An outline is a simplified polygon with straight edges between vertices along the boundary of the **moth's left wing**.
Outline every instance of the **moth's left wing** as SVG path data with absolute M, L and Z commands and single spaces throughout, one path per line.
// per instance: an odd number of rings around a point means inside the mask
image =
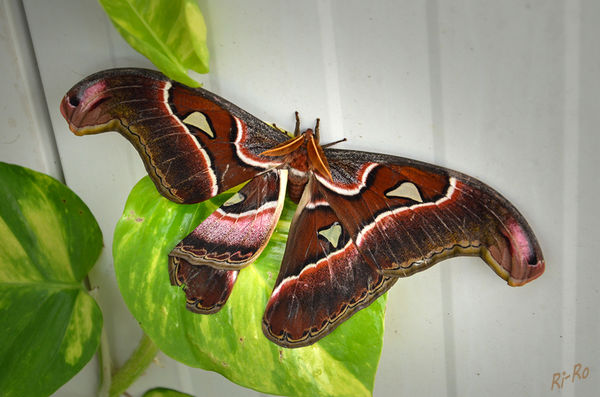
M 287 170 L 279 170 L 275 169 L 256 176 L 198 226 L 173 249 L 169 255 L 169 272 L 172 285 L 182 286 L 186 295 L 187 309 L 197 313 L 208 314 L 216 312 L 222 308 L 231 293 L 240 269 L 254 261 L 266 246 L 275 228 L 283 207 L 287 177 Z
M 203 201 L 247 181 L 265 170 L 276 167 L 282 162 L 275 158 L 263 158 L 260 153 L 287 140 L 287 135 L 261 121 L 233 104 L 214 94 L 201 88 L 190 88 L 169 79 L 160 73 L 151 70 L 129 68 L 107 70 L 91 75 L 74 86 L 63 98 L 60 108 L 72 131 L 79 136 L 107 131 L 118 131 L 134 145 L 143 160 L 146 170 L 161 194 L 174 202 L 189 204 Z
M 199 225 L 172 250 L 169 256 L 181 258 L 194 265 L 208 265 L 215 268 L 229 270 L 238 270 L 255 260 L 265 247 L 274 230 L 282 211 L 284 202 L 288 171 L 275 169 L 256 176 Z
M 444 168 L 400 157 L 343 150 L 325 149 L 333 180 L 328 180 L 318 175 L 316 177 L 322 185 L 324 197 L 354 240 L 361 254 L 376 263 L 382 273 L 402 277 L 424 270 L 445 258 L 460 255 L 479 255 L 501 277 L 514 286 L 522 285 L 538 277 L 543 273 L 545 264 L 539 244 L 528 223 L 512 204 L 490 187 L 472 177 Z
M 317 183 L 312 179 L 305 190 L 292 222 L 280 272 L 276 281 L 274 290 L 267 304 L 263 319 L 263 331 L 268 338 L 277 344 L 287 347 L 299 347 L 312 344 L 335 329 L 343 321 L 359 310 L 367 306 L 388 289 L 398 278 L 381 274 L 375 265 L 367 260 L 359 253 L 347 230 L 341 223 L 324 198 Z

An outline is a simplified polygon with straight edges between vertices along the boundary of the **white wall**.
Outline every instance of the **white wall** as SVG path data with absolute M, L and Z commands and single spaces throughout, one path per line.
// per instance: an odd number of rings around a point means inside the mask
M 600 193 L 599 161 L 600 89 L 600 2 L 593 0 L 522 0 L 256 1 L 200 1 L 208 25 L 212 73 L 199 77 L 207 87 L 266 121 L 293 129 L 293 110 L 299 110 L 307 123 L 321 116 L 323 142 L 347 137 L 342 147 L 390 153 L 444 165 L 478 177 L 500 191 L 522 211 L 537 234 L 548 265 L 543 277 L 522 288 L 509 288 L 477 258 L 455 258 L 425 272 L 399 281 L 389 294 L 384 350 L 376 382 L 375 396 L 489 396 L 594 395 L 600 386 L 600 356 L 599 265 L 596 250 L 599 240 L 597 198 Z M 22 1 L 6 0 L 0 3 L 0 81 L 4 87 L 0 105 L 0 158 L 60 177 L 88 204 L 102 226 L 106 246 L 111 248 L 113 231 L 131 187 L 145 172 L 133 149 L 116 133 L 78 139 L 70 133 L 58 110 L 59 101 L 72 84 L 91 73 L 114 66 L 153 66 L 120 38 L 95 0 Z M 113 358 L 121 365 L 138 342 L 140 330 L 120 299 L 108 247 L 90 276 L 99 291 Z M 169 386 L 199 395 L 257 395 L 213 373 L 188 368 L 162 356 L 129 391 L 135 397 L 151 386 Z M 72 397 L 94 393 L 97 363 L 93 362 L 55 395 Z M 577 362 L 591 369 L 588 379 L 565 382 L 562 391 L 551 390 L 553 373 L 571 370 Z

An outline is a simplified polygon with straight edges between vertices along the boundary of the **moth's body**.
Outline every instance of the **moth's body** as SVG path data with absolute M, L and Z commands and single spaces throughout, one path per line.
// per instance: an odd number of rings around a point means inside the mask
M 163 196 L 178 203 L 193 203 L 203 201 L 247 181 L 243 187 L 174 248 L 169 257 L 171 283 L 185 286 L 188 309 L 201 313 L 215 313 L 225 304 L 241 268 L 252 263 L 266 245 L 281 213 L 286 192 L 299 205 L 291 225 L 281 268 L 263 318 L 263 329 L 266 336 L 277 344 L 288 347 L 306 346 L 317 341 L 358 310 L 369 305 L 399 279 L 426 269 L 447 257 L 459 255 L 479 255 L 501 277 L 511 285 L 522 285 L 540 276 L 545 271 L 542 253 L 530 227 L 520 213 L 501 195 L 478 180 L 457 172 L 433 165 L 389 155 L 323 148 L 318 143 L 318 126 L 300 133 L 297 121 L 294 137 L 290 137 L 223 99 L 203 89 L 191 89 L 168 79 L 159 73 L 137 69 L 115 69 L 92 75 L 71 89 L 61 103 L 61 110 L 74 133 L 81 135 L 117 129 L 137 148 L 150 176 Z
M 271 157 L 278 157 L 282 158 L 282 165 L 278 168 L 284 168 L 288 170 L 288 193 L 293 202 L 298 203 L 310 179 L 317 173 L 322 177 L 331 181 L 332 177 L 324 150 L 319 143 L 319 118 L 314 129 L 308 129 L 300 134 L 300 121 L 298 112 L 295 112 L 296 122 L 293 136 L 292 138 L 272 148 L 261 153 L 262 156 Z
M 281 167 L 288 170 L 288 179 L 287 194 L 293 202 L 298 203 L 307 184 L 312 174 L 314 169 L 309 162 L 307 151 L 307 146 L 311 140 L 315 139 L 313 131 L 310 128 L 297 137 L 302 143 L 302 145 L 285 155 L 285 160 Z
M 297 166 L 289 165 L 288 168 L 289 173 L 288 176 L 288 189 L 287 193 L 290 198 L 294 203 L 298 204 L 307 184 L 310 176 L 309 173 L 312 173 L 308 169 L 304 170 L 299 170 Z

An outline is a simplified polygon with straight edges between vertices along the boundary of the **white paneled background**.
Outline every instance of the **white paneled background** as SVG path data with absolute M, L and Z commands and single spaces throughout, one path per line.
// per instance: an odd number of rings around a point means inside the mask
M 323 142 L 348 138 L 341 147 L 390 153 L 432 162 L 476 176 L 500 191 L 523 212 L 538 236 L 547 261 L 546 274 L 522 288 L 510 288 L 478 258 L 451 259 L 423 273 L 399 281 L 389 294 L 384 350 L 376 380 L 374 396 L 593 396 L 600 390 L 600 265 L 598 257 L 600 212 L 596 206 L 600 192 L 600 100 L 600 0 L 521 0 L 257 1 L 200 1 L 209 29 L 212 73 L 198 78 L 212 90 L 264 120 L 293 129 L 293 110 L 299 110 L 307 127 L 321 116 Z M 62 178 L 90 207 L 103 229 L 106 249 L 89 277 L 98 290 L 113 360 L 120 366 L 138 343 L 141 332 L 122 301 L 116 284 L 111 257 L 113 231 L 131 187 L 144 175 L 144 169 L 132 147 L 116 133 L 80 138 L 71 134 L 59 112 L 59 100 L 76 81 L 98 70 L 120 66 L 153 67 L 120 38 L 95 0 L 1 0 L 0 9 L 0 158 Z M 237 386 L 217 374 L 184 366 L 161 354 L 128 393 L 136 397 L 152 386 L 169 386 L 199 396 L 255 396 L 260 394 Z M 97 363 L 95 359 L 55 396 L 93 396 L 97 386 Z M 569 374 L 577 363 L 590 369 L 587 379 L 566 380 L 560 390 L 552 382 L 554 372 Z

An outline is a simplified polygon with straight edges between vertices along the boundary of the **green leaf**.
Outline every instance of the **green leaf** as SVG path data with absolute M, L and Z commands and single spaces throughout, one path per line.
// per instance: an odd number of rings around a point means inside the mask
M 192 395 L 185 393 L 184 393 L 170 389 L 164 388 L 154 388 L 144 393 L 142 397 L 193 397 Z
M 206 41 L 206 26 L 201 12 L 195 0 L 98 0 L 121 35 L 132 47 L 152 61 L 162 72 L 171 78 L 192 87 L 196 87 L 200 84 L 186 74 L 190 69 L 200 73 L 207 73 L 209 69 L 209 53 Z
M 180 288 L 171 286 L 169 281 L 167 255 L 173 247 L 226 199 L 226 194 L 197 205 L 176 205 L 161 197 L 147 176 L 135 186 L 129 197 L 123 215 L 116 228 L 113 250 L 117 280 L 126 303 L 144 330 L 166 354 L 188 365 L 218 372 L 238 384 L 266 393 L 295 396 L 367 396 L 372 394 L 374 378 L 382 346 L 385 299 L 379 299 L 368 308 L 358 313 L 332 333 L 314 345 L 295 349 L 282 348 L 269 341 L 262 333 L 261 322 L 264 309 L 278 273 L 290 223 L 295 207 L 293 203 L 287 202 L 279 224 L 268 246 L 257 261 L 240 272 L 237 282 L 228 302 L 220 312 L 212 315 L 199 315 L 186 310 L 184 293 Z
M 49 395 L 76 374 L 93 356 L 98 346 L 102 322 L 102 314 L 95 301 L 84 289 L 82 281 L 97 259 L 102 248 L 102 236 L 98 225 L 86 205 L 68 188 L 49 176 L 18 166 L 0 163 L 0 341 L 0 388 L 2 396 L 38 396 Z

